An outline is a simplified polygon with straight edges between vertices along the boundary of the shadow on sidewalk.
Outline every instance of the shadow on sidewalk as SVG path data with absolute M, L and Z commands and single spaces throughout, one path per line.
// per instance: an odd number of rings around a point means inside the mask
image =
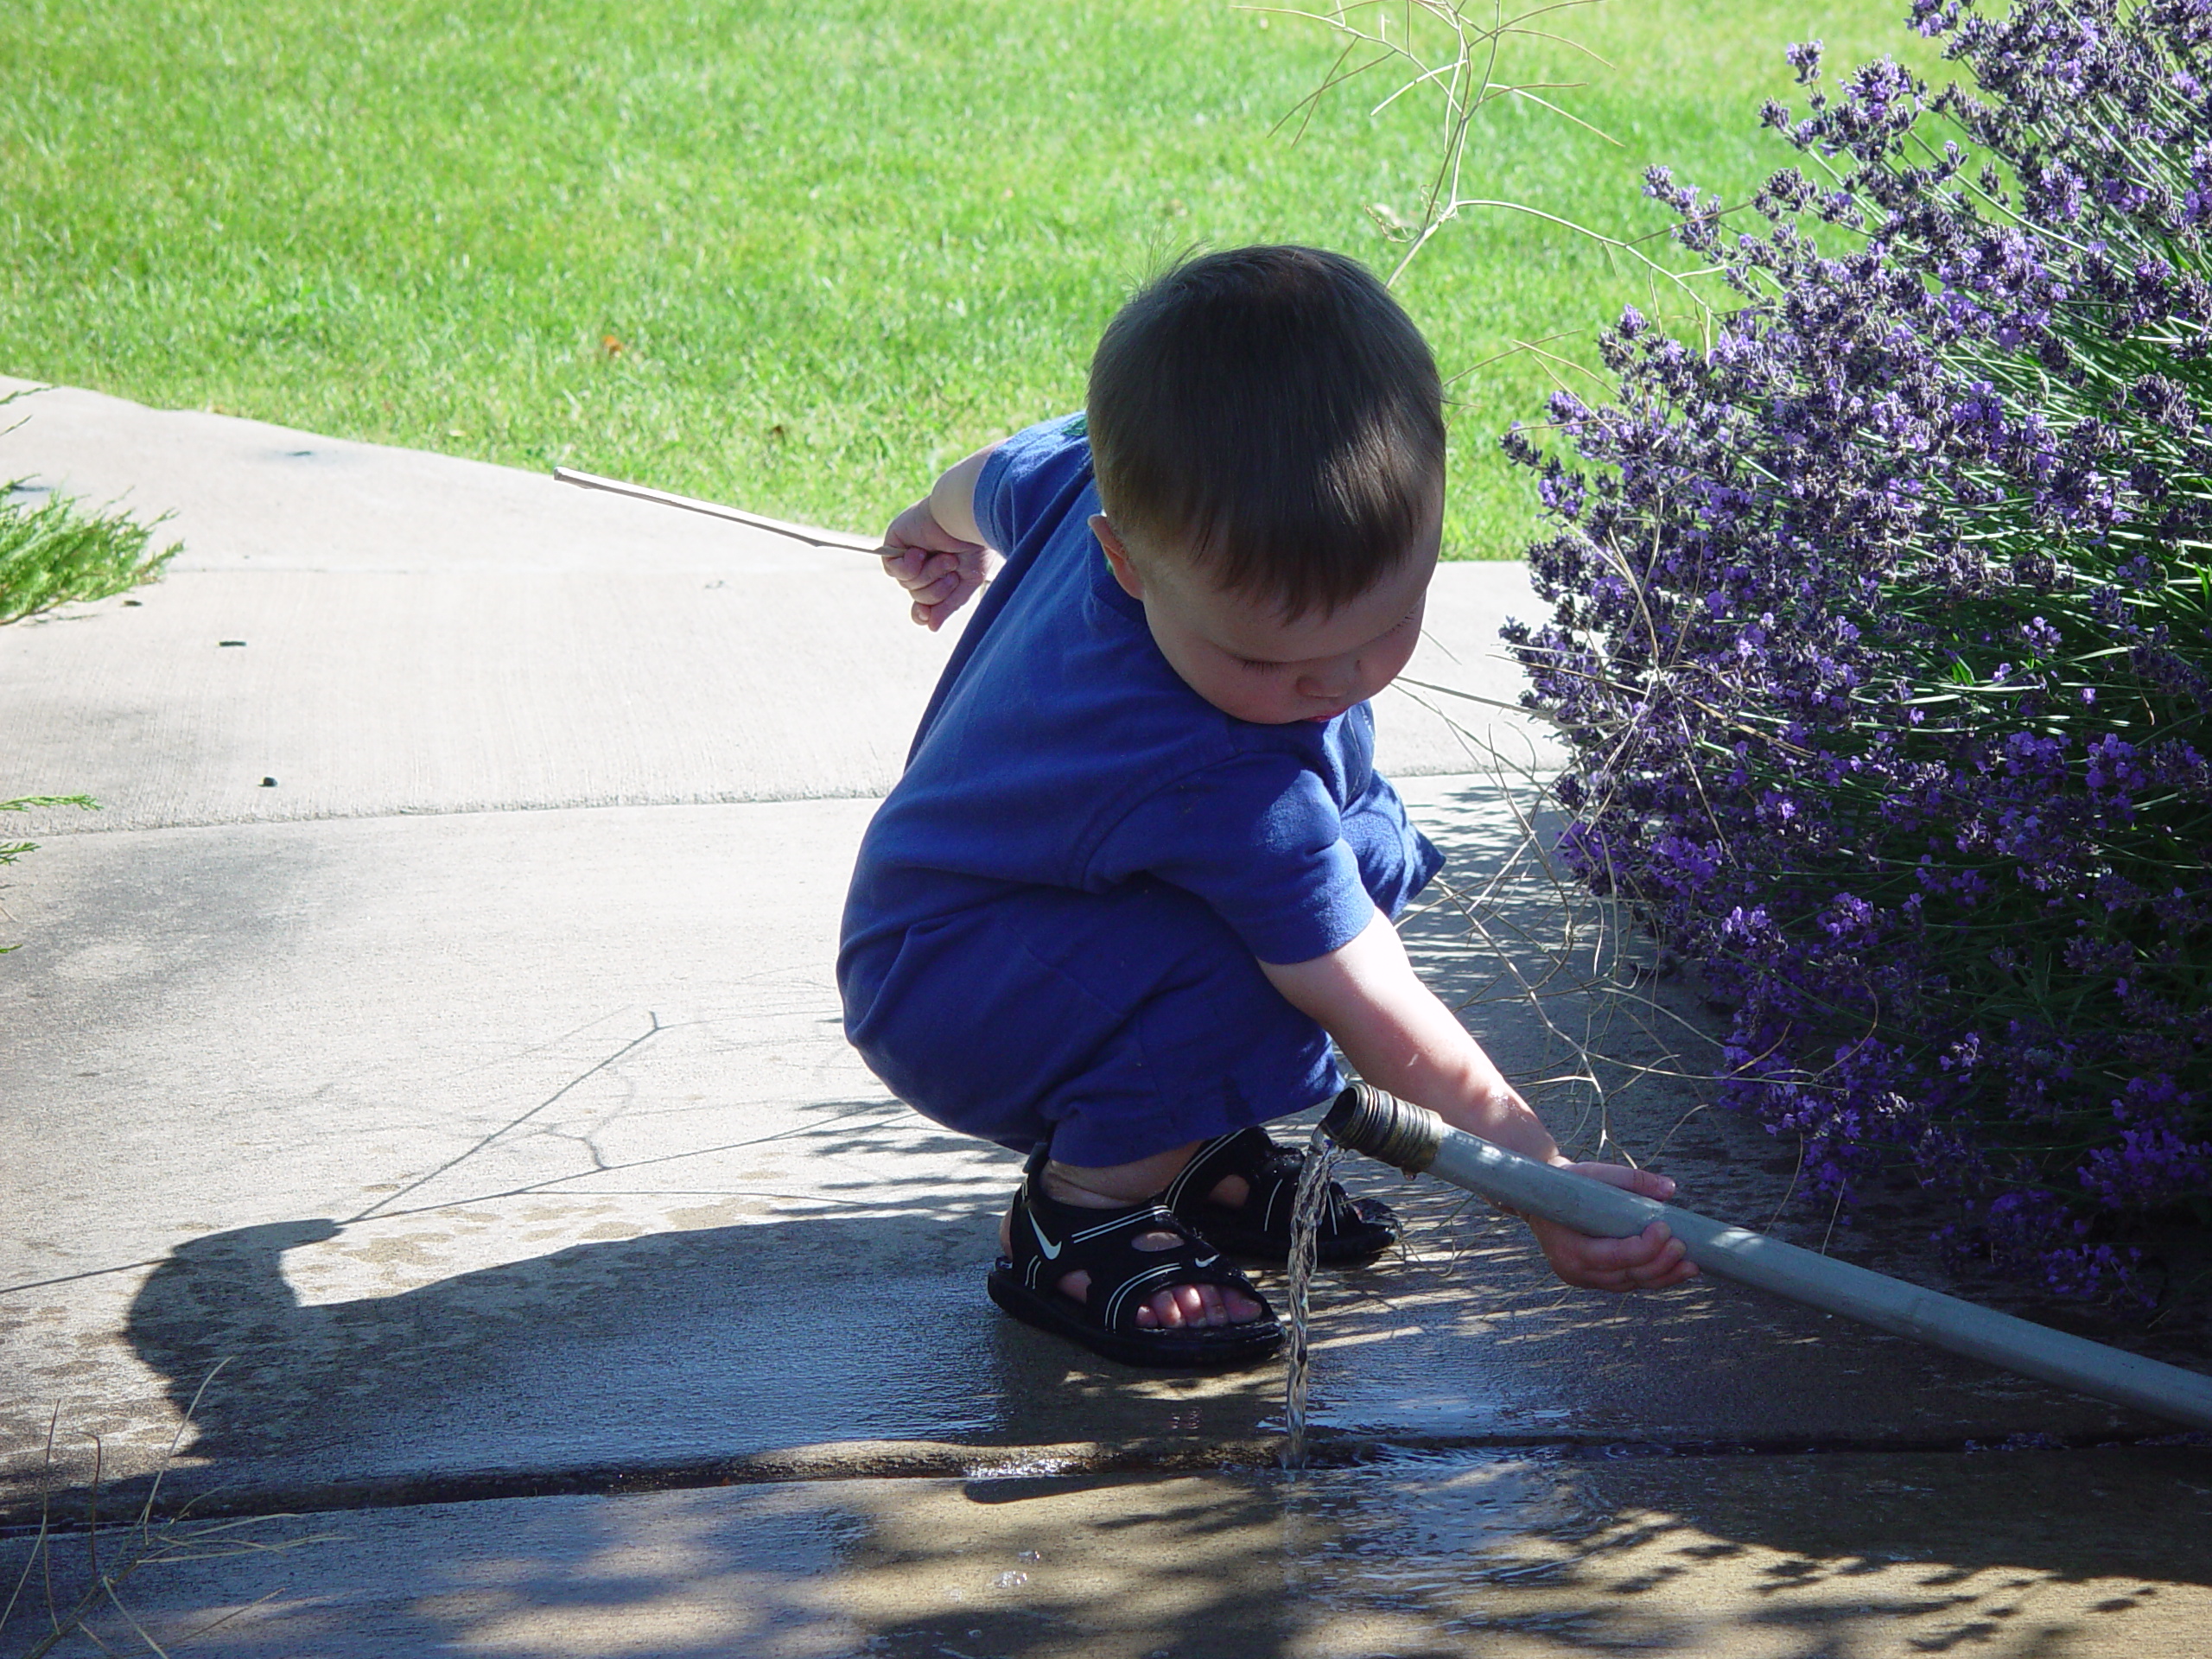
M 1226 1380 L 1135 1378 L 1001 1319 L 981 1295 L 995 1214 L 941 1185 L 921 1135 L 912 1177 L 835 1194 L 868 1209 L 576 1244 L 384 1296 L 307 1304 L 285 1278 L 283 1254 L 337 1237 L 333 1220 L 278 1221 L 191 1239 L 152 1270 L 128 1313 L 126 1341 L 195 1429 L 165 1492 L 413 1505 L 308 1519 L 339 1543 L 240 1567 L 193 1563 L 149 1600 L 205 1616 L 275 1592 L 282 1619 L 238 1622 L 216 1650 L 245 1654 L 480 1650 L 587 1654 L 1154 1655 L 1275 1659 L 1317 1652 L 1614 1651 L 1858 1651 L 1908 1615 L 1931 1650 L 2017 1636 L 2021 1654 L 2078 1651 L 2088 1629 L 2044 1642 L 2007 1621 L 2024 1588 L 2132 1573 L 2171 1584 L 2212 1584 L 2202 1453 L 1573 1458 L 1420 1451 L 1293 1484 L 1260 1468 L 1205 1478 L 792 1482 L 736 1490 L 439 1505 L 440 1497 L 602 1485 L 615 1472 L 711 1481 L 713 1461 L 836 1441 L 946 1441 L 979 1447 L 1163 1444 L 1188 1450 L 1264 1435 L 1281 1398 L 1274 1370 Z M 2036 1421 L 2050 1402 L 1903 1344 L 1840 1341 L 1806 1314 L 1707 1288 L 1660 1303 L 1565 1298 L 1516 1234 L 1447 1189 L 1386 1190 L 1422 1225 L 1427 1257 L 1328 1285 L 1333 1370 L 1319 1384 L 1332 1426 L 1408 1441 L 1517 1427 L 1527 1436 L 1695 1434 L 1695 1426 L 1859 1424 L 1939 1438 L 1957 1421 Z M 1520 1078 L 1560 1076 L 1561 1040 L 1637 1062 L 1587 1084 L 1556 1083 L 1548 1114 L 1681 1173 L 1695 1205 L 1758 1223 L 1788 1184 L 1788 1160 L 1709 1124 L 1693 1092 L 1654 1069 L 1681 1024 L 1609 1027 L 1561 976 L 1548 1033 L 1489 957 L 1463 947 L 1473 916 L 1528 976 L 1548 959 L 1542 886 L 1506 880 L 1516 849 L 1472 792 L 1446 827 L 1460 893 L 1408 927 L 1415 957 Z M 1733 1573 L 1726 1617 L 1676 1592 Z M 808 1145 L 828 1157 L 870 1130 L 848 1123 Z M 111 1490 L 103 1512 L 126 1510 L 143 1481 Z
M 196 1239 L 154 1273 L 131 1313 L 130 1339 L 184 1406 L 218 1359 L 230 1359 L 201 1400 L 188 1484 L 329 1485 L 321 1509 L 347 1509 L 346 1480 L 372 1468 L 422 1478 L 404 1505 L 257 1522 L 243 1555 L 189 1550 L 144 1569 L 122 1599 L 164 1644 L 242 1609 L 201 1650 L 238 1656 L 478 1650 L 575 1657 L 860 1652 L 897 1659 L 1052 1659 L 1095 1654 L 1252 1659 L 1341 1654 L 1872 1652 L 2005 1645 L 2022 1656 L 2110 1651 L 2141 1610 L 2164 1630 L 2212 1584 L 2212 1454 L 2197 1448 L 2074 1453 L 1637 1456 L 1410 1451 L 1290 1478 L 1262 1466 L 1193 1475 L 1062 1476 L 1051 1467 L 985 1478 L 793 1480 L 632 1495 L 440 1503 L 439 1481 L 560 1466 L 644 1465 L 705 1446 L 778 1447 L 866 1435 L 1017 1445 L 1248 1433 L 1275 1401 L 1272 1370 L 1225 1390 L 1089 1370 L 984 1307 L 972 1271 L 988 1217 L 800 1220 L 582 1245 L 385 1298 L 302 1306 L 283 1279 L 281 1253 L 332 1237 L 328 1221 L 277 1223 Z M 93 1622 L 112 1652 L 138 1650 L 113 1612 Z M 75 1554 L 60 1563 L 64 1596 L 84 1577 Z M 25 1541 L 0 1543 L 10 1579 Z
M 1148 1382 L 1116 1394 L 1112 1376 L 1001 1318 L 981 1294 L 991 1244 L 991 1217 L 899 1214 L 855 1218 L 823 1217 L 585 1243 L 383 1297 L 302 1306 L 281 1271 L 282 1253 L 335 1236 L 327 1220 L 270 1224 L 192 1240 L 152 1272 L 130 1310 L 126 1337 L 139 1359 L 162 1376 L 180 1414 L 197 1404 L 188 1467 L 170 1475 L 166 1491 L 233 1484 L 281 1490 L 420 1479 L 427 1491 L 518 1471 L 696 1471 L 714 1459 L 829 1442 L 921 1440 L 992 1446 L 1192 1433 L 1218 1411 L 1243 1434 L 1273 1405 L 1270 1377 L 1202 1404 L 1180 1400 L 1189 1382 Z

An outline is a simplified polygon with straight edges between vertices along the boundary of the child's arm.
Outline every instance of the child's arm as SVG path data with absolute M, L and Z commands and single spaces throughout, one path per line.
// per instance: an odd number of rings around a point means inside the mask
M 882 551 L 886 569 L 910 594 L 912 620 L 935 631 L 989 580 L 993 561 L 975 518 L 974 491 L 983 466 L 997 446 L 994 443 L 957 463 L 940 476 L 929 495 L 897 516 L 885 533 Z
M 1671 1195 L 1675 1183 L 1662 1175 L 1611 1164 L 1572 1162 L 1564 1158 L 1533 1110 L 1510 1085 L 1455 1017 L 1415 975 L 1395 929 L 1379 912 L 1357 939 L 1322 957 L 1295 964 L 1260 964 L 1268 978 L 1288 1001 L 1327 1029 L 1362 1077 L 1376 1086 L 1434 1111 L 1454 1125 L 1516 1152 L 1660 1200 Z M 1662 1222 L 1631 1239 L 1599 1239 L 1534 1218 L 1529 1223 L 1557 1276 L 1569 1284 L 1600 1289 L 1657 1288 L 1678 1283 L 1698 1272 Z

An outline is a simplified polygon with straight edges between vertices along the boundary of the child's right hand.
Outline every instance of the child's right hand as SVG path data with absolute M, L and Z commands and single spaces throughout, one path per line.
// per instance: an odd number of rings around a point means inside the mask
M 912 620 L 935 632 L 990 579 L 995 560 L 988 547 L 955 537 L 939 524 L 927 497 L 899 514 L 887 530 L 880 551 L 886 572 L 908 591 Z

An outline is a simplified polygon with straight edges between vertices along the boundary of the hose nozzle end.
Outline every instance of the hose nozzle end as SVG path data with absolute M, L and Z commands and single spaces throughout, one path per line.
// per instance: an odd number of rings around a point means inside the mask
M 1414 1174 L 1427 1170 L 1439 1151 L 1446 1125 L 1433 1112 L 1400 1100 L 1365 1083 L 1352 1083 L 1338 1096 L 1320 1127 L 1338 1144 Z

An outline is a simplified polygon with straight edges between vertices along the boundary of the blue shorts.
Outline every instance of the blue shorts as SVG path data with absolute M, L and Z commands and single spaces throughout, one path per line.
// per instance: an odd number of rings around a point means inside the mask
M 1343 1086 L 1325 1033 L 1275 991 L 1243 943 L 1205 902 L 1170 884 L 1141 876 L 1102 894 L 1048 887 L 1020 887 L 970 910 L 918 925 L 842 964 L 849 1036 L 873 1071 L 902 1099 L 937 1123 L 1024 1152 L 1047 1141 L 1056 1160 L 1080 1166 L 1114 1166 L 1310 1108 Z

